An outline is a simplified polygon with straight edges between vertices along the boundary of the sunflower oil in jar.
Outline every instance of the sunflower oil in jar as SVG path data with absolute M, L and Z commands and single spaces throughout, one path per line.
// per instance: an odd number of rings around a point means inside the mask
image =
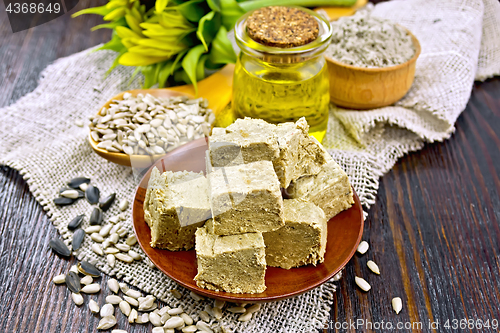
M 302 117 L 306 118 L 310 127 L 309 133 L 321 141 L 326 133 L 329 110 L 329 74 L 323 54 L 330 40 L 331 30 L 328 21 L 311 11 L 296 7 L 267 7 L 263 9 L 284 9 L 280 11 L 263 13 L 264 20 L 271 18 L 278 18 L 278 23 L 285 20 L 282 39 L 276 26 L 272 26 L 274 34 L 258 30 L 267 23 L 250 21 L 255 11 L 244 15 L 236 25 L 236 40 L 241 50 L 235 69 L 233 85 L 233 95 L 232 108 L 235 117 L 245 117 L 260 118 L 272 123 L 295 121 Z M 286 26 L 287 20 L 300 21 L 295 25 L 303 25 L 299 35 L 291 33 Z M 305 19 L 300 18 L 301 13 L 306 15 Z M 317 28 L 317 34 L 311 31 Z M 292 10 L 291 17 L 286 17 Z

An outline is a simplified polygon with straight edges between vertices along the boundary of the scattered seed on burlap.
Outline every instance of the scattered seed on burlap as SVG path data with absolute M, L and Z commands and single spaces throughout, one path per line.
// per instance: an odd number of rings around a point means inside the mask
M 89 125 L 92 139 L 97 142 L 97 147 L 112 152 L 122 152 L 129 155 L 160 155 L 170 151 L 181 144 L 204 136 L 207 128 L 210 128 L 216 117 L 211 110 L 207 108 L 209 102 L 204 99 L 188 99 L 184 97 L 158 98 L 148 95 L 139 94 L 135 96 L 124 94 L 122 100 L 116 100 L 111 103 L 108 108 L 102 108 Z M 184 131 L 175 130 L 177 125 L 185 126 Z
M 69 198 L 62 197 L 58 197 L 53 200 L 54 204 L 58 205 L 59 206 L 65 206 L 70 205 L 76 200 Z
M 101 209 L 97 207 L 95 207 L 92 212 L 89 220 L 91 225 L 101 225 L 103 220 L 103 214 Z
M 100 190 L 96 187 L 92 185 L 89 185 L 86 190 L 85 192 L 85 196 L 87 200 L 90 204 L 96 204 L 99 202 L 100 194 Z
M 79 228 L 74 232 L 72 240 L 72 250 L 74 251 L 78 250 L 83 242 L 86 233 L 85 232 L 85 231 Z
M 99 208 L 103 209 L 101 210 L 103 211 L 107 211 L 112 205 L 113 204 L 116 197 L 116 193 L 113 193 L 108 196 L 102 199 L 99 203 Z
M 77 267 L 79 272 L 85 275 L 89 275 L 93 277 L 99 277 L 101 274 L 101 272 L 92 264 L 87 261 L 84 260 L 80 262 Z
M 74 230 L 78 228 L 84 220 L 85 214 L 83 214 L 76 216 L 68 225 L 68 229 L 70 230 Z
M 177 317 L 172 317 L 166 321 L 165 325 L 162 327 L 169 329 L 174 329 L 180 327 L 185 324 L 183 319 L 180 317 L 179 317 L 175 316 Z
M 90 183 L 90 179 L 86 177 L 77 177 L 72 179 L 68 182 L 68 186 L 72 188 L 77 189 L 79 188 L 81 184 L 85 184 L 89 185 Z

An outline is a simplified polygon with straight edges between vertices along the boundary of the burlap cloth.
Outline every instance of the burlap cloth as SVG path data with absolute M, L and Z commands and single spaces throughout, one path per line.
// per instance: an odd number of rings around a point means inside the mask
M 346 171 L 364 206 L 369 207 L 375 200 L 379 177 L 389 170 L 400 156 L 421 148 L 425 142 L 442 141 L 453 133 L 455 120 L 464 109 L 470 96 L 474 80 L 482 80 L 500 73 L 500 5 L 497 0 L 450 0 L 444 1 L 410 0 L 385 3 L 375 6 L 372 15 L 388 18 L 410 29 L 421 42 L 422 52 L 417 62 L 415 82 L 409 93 L 394 106 L 364 112 L 344 110 L 332 107 L 329 128 L 324 144 Z M 86 140 L 88 129 L 75 126 L 75 119 L 85 119 L 96 112 L 107 99 L 121 91 L 140 87 L 138 79 L 128 84 L 133 68 L 117 67 L 108 77 L 104 76 L 115 55 L 106 51 L 91 53 L 85 51 L 59 60 L 44 70 L 38 87 L 12 105 L 0 110 L 0 163 L 17 169 L 24 176 L 30 188 L 68 244 L 72 233 L 67 231 L 67 223 L 75 216 L 83 212 L 90 216 L 91 207 L 84 199 L 69 207 L 58 208 L 52 202 L 58 191 L 71 177 L 85 175 L 106 194 L 116 192 L 119 199 L 126 198 L 132 201 L 136 184 L 131 169 L 108 162 L 92 152 Z M 249 323 L 241 323 L 236 320 L 237 316 L 226 312 L 221 322 L 236 332 L 284 332 L 315 331 L 327 322 L 335 288 L 335 282 L 331 281 L 301 296 L 283 301 L 265 304 Z M 126 264 L 119 261 L 113 269 L 90 250 L 91 241 L 87 238 L 77 257 L 97 261 L 97 266 L 107 274 L 116 276 L 174 306 L 181 305 L 194 319 L 208 301 L 194 302 L 185 290 L 145 262 Z M 177 288 L 184 294 L 181 300 L 174 299 L 167 290 Z M 109 217 L 119 213 L 116 205 L 104 215 Z M 128 210 L 128 226 L 131 233 L 130 214 Z

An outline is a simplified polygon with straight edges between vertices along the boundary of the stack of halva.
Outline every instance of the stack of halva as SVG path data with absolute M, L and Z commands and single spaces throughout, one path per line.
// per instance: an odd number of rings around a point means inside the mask
M 304 117 L 293 123 L 271 124 L 259 119 L 239 119 L 227 128 L 214 128 L 209 139 L 209 149 L 206 156 L 207 174 L 190 172 L 165 172 L 161 175 L 157 168 L 152 171 L 144 203 L 145 219 L 151 229 L 151 246 L 171 250 L 187 250 L 195 246 L 199 273 L 195 277 L 198 286 L 203 288 L 234 293 L 262 293 L 266 288 L 264 279 L 267 265 L 286 269 L 323 262 L 327 238 L 327 220 L 354 204 L 353 193 L 346 174 L 325 150 L 319 142 L 308 135 L 308 126 Z M 282 188 L 287 194 L 288 199 L 283 199 Z

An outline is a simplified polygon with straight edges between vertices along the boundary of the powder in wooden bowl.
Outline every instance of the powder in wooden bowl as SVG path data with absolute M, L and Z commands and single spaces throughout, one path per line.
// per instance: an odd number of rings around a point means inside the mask
M 317 38 L 319 31 L 319 25 L 315 18 L 304 11 L 297 8 L 278 6 L 270 6 L 256 10 L 248 18 L 246 24 L 248 34 L 254 40 L 264 45 L 285 48 L 300 46 L 307 44 L 313 41 Z
M 393 66 L 404 63 L 412 58 L 415 53 L 415 48 L 411 37 L 403 27 L 399 26 L 388 20 L 372 16 L 369 10 L 360 10 L 355 15 L 348 17 L 343 17 L 338 20 L 331 23 L 333 32 L 332 41 L 325 54 L 333 59 L 342 63 L 359 67 L 372 68 L 377 68 Z

